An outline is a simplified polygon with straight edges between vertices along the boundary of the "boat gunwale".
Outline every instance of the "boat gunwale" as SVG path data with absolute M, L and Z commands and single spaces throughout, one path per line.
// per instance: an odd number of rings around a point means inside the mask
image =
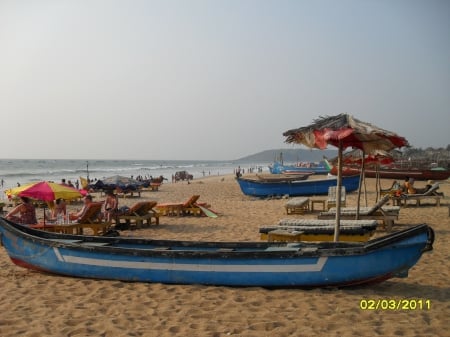
M 61 234 L 42 231 L 17 224 L 1 218 L 8 226 L 3 226 L 14 235 L 19 235 L 22 239 L 57 248 L 74 249 L 88 252 L 93 251 L 118 255 L 127 255 L 157 257 L 196 257 L 245 258 L 257 256 L 263 258 L 295 258 L 301 256 L 309 256 L 313 257 L 328 256 L 364 255 L 384 247 L 388 247 L 404 239 L 418 235 L 423 232 L 427 232 L 428 240 L 424 251 L 431 250 L 434 239 L 434 230 L 426 224 L 422 224 L 365 242 L 326 242 L 312 243 L 306 242 L 294 243 L 272 242 L 225 242 L 157 240 L 142 238 L 106 237 Z M 131 247 L 102 246 L 84 245 L 79 242 L 69 242 L 75 240 L 85 242 L 101 242 L 113 244 L 123 243 L 141 245 L 150 244 L 158 247 L 151 249 L 142 249 Z M 272 247 L 282 248 L 278 250 L 265 250 Z M 178 248 L 164 250 L 160 247 L 172 247 Z M 240 250 L 229 250 L 237 247 Z M 193 250 L 188 247 L 200 248 Z M 217 250 L 211 250 L 216 246 Z M 70 240 L 65 242 L 61 239 Z

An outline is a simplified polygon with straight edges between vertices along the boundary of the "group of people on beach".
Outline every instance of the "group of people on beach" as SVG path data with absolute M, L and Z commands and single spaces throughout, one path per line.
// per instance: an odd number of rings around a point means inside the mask
M 46 221 L 50 223 L 54 222 L 59 223 L 69 220 L 72 222 L 77 222 L 78 220 L 83 218 L 93 201 L 92 195 L 88 194 L 83 197 L 83 206 L 79 211 L 68 214 L 65 200 L 60 198 L 54 201 L 47 202 L 50 211 L 49 213 L 45 213 Z M 37 219 L 35 206 L 30 198 L 26 197 L 20 197 L 21 202 L 6 214 L 5 218 L 20 224 L 27 224 L 29 225 L 38 223 Z M 118 211 L 118 198 L 113 191 L 107 191 L 105 200 L 103 201 L 101 214 L 99 214 L 100 219 L 104 219 L 106 221 L 111 221 Z
M 402 185 L 401 185 L 396 181 L 393 182 L 392 189 L 396 191 L 396 195 L 400 196 L 402 194 L 409 194 L 424 193 L 429 190 L 432 186 L 434 182 L 432 180 L 428 180 L 426 186 L 423 188 L 416 188 L 414 185 L 414 179 L 407 176 L 406 176 Z

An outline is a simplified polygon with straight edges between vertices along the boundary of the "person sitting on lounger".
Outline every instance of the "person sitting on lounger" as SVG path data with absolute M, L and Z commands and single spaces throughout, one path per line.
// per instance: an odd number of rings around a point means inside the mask
M 416 194 L 416 190 L 414 186 L 414 180 L 415 179 L 411 178 L 407 181 L 409 182 L 405 182 L 405 185 L 407 189 L 407 193 L 410 194 Z
M 35 224 L 37 223 L 35 207 L 32 203 L 29 198 L 25 197 L 20 197 L 22 203 L 18 205 L 14 208 L 7 214 L 5 218 L 12 221 L 22 224 Z
M 63 219 L 66 217 L 66 204 L 64 200 L 60 198 L 55 201 L 55 205 L 53 209 L 52 210 L 51 219 L 56 220 L 60 217 Z
M 83 217 L 89 207 L 92 202 L 92 196 L 90 195 L 86 195 L 83 199 L 84 204 L 82 208 L 82 209 L 75 213 L 71 213 L 69 216 L 70 220 L 75 221 L 76 221 Z

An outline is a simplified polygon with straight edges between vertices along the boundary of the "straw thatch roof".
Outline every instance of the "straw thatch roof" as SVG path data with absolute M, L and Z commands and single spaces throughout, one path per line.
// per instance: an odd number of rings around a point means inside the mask
M 286 138 L 285 143 L 297 143 L 305 145 L 311 148 L 317 148 L 324 149 L 330 144 L 343 149 L 350 147 L 364 150 L 366 154 L 378 150 L 382 150 L 387 151 L 409 145 L 406 139 L 394 133 L 375 126 L 369 123 L 361 121 L 348 114 L 340 114 L 336 116 L 319 117 L 311 124 L 307 126 L 295 129 L 289 130 L 283 133 Z

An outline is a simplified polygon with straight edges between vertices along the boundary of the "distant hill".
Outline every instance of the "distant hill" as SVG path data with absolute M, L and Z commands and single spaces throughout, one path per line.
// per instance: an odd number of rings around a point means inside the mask
M 237 159 L 235 162 L 244 163 L 270 163 L 280 158 L 280 153 L 282 153 L 284 163 L 294 163 L 299 161 L 303 161 L 318 162 L 322 160 L 324 155 L 329 159 L 333 158 L 337 156 L 337 150 L 322 150 L 294 149 L 273 149 L 264 151 L 251 155 Z

